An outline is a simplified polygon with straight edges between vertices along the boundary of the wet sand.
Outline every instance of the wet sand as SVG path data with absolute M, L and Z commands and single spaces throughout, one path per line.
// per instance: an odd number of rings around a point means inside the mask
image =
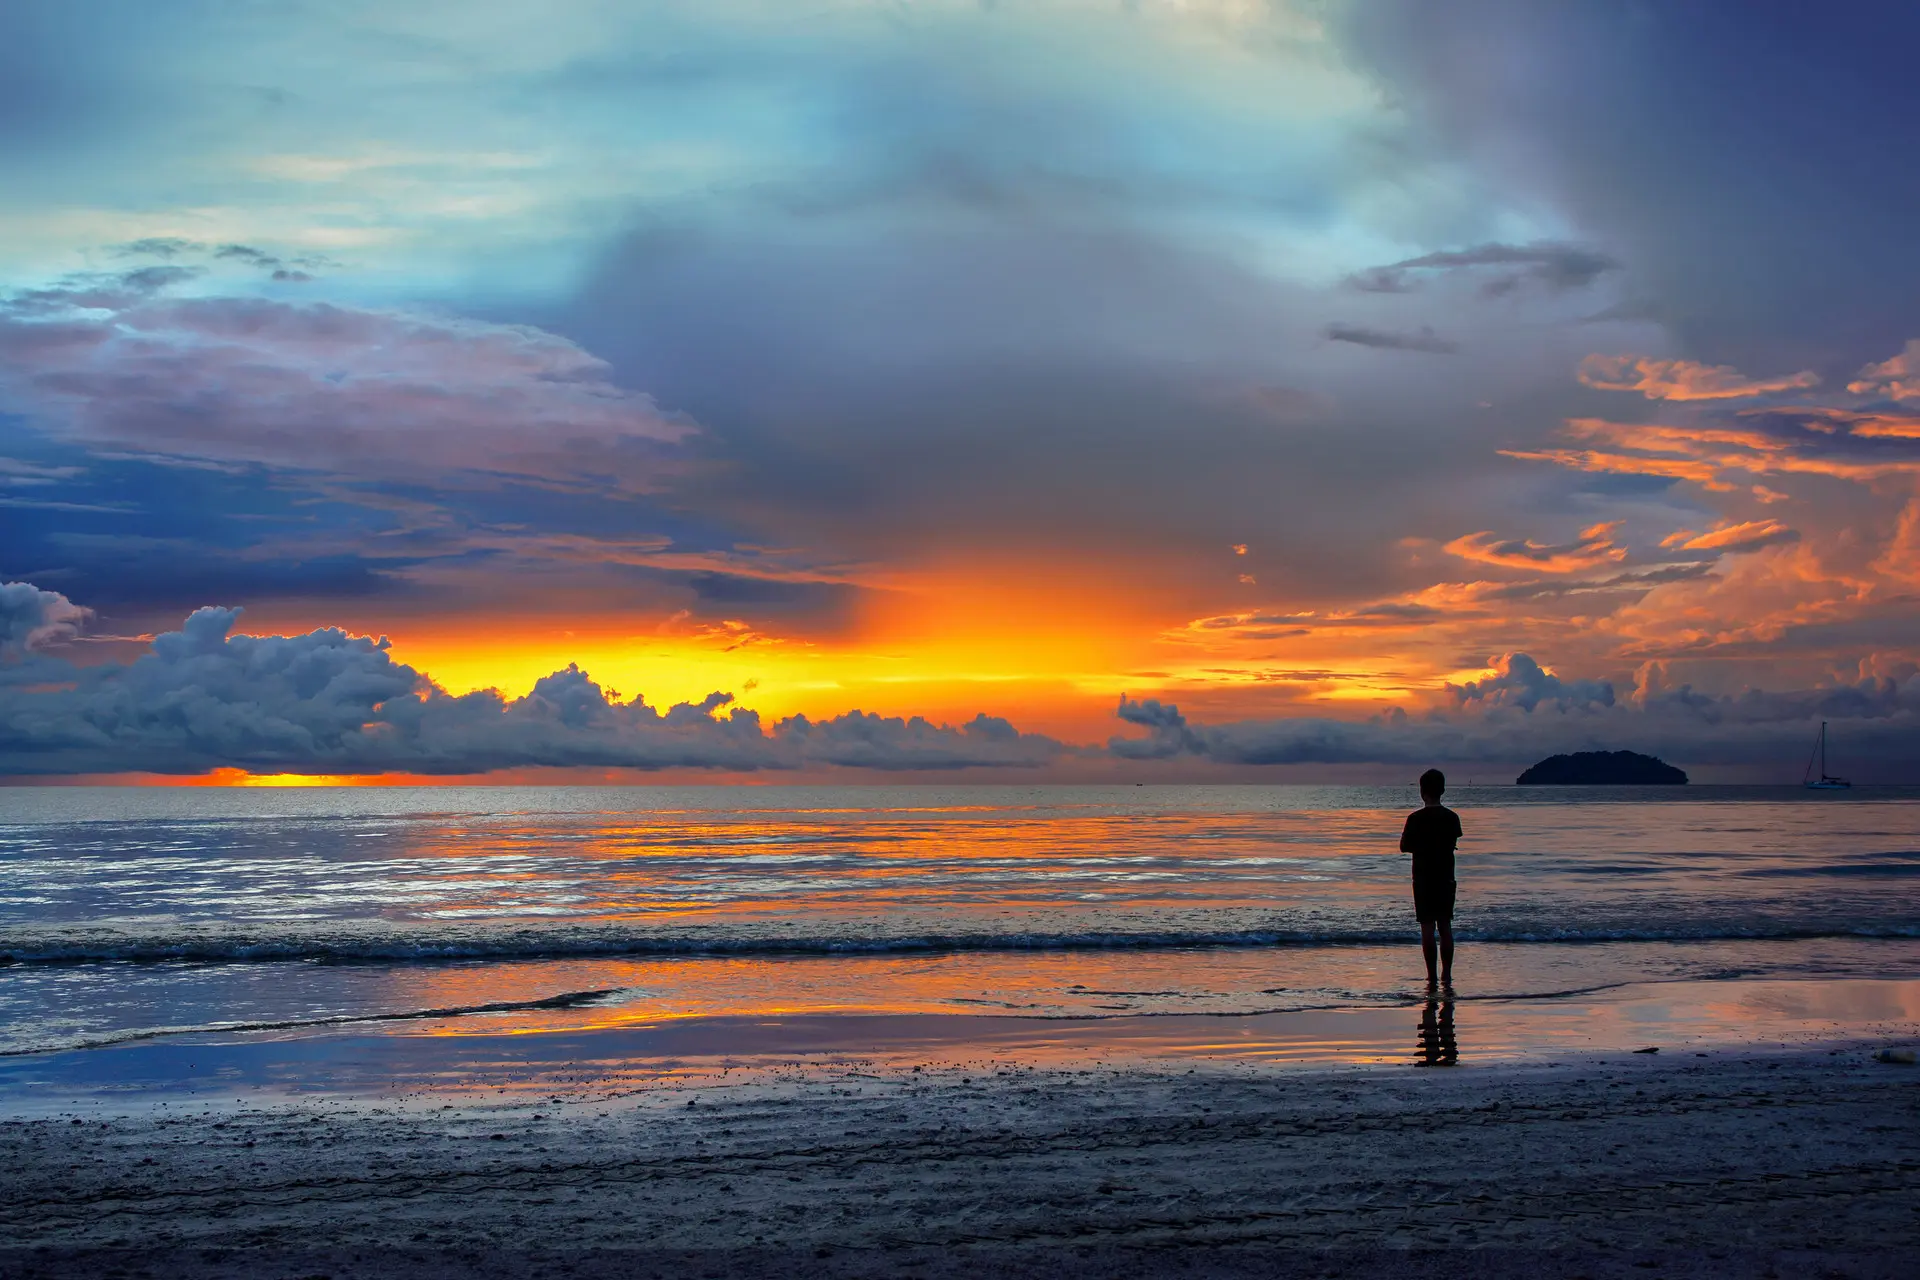
M 498 1276 L 1517 1275 L 1907 1276 L 1920 1267 L 1920 1068 L 1878 1063 L 1861 1048 L 1780 1053 L 1669 1050 L 1657 1055 L 1612 1054 L 1545 1065 L 1278 1067 L 1264 1063 L 1139 1063 L 1118 1067 L 887 1061 L 633 1080 L 582 1076 L 562 1085 L 400 1101 L 281 1095 L 261 1104 L 195 1097 L 0 1121 L 0 1276 L 95 1275 L 410 1277 Z

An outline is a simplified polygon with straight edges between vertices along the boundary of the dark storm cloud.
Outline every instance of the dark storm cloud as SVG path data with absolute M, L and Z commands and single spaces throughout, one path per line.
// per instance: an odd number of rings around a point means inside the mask
M 1325 298 L 1215 254 L 1137 229 L 956 216 L 941 226 L 881 223 L 798 227 L 777 217 L 703 230 L 639 231 L 602 263 L 573 307 L 548 322 L 704 425 L 693 446 L 706 457 L 674 490 L 683 506 L 732 523 L 744 539 L 813 547 L 825 556 L 867 560 L 1042 547 L 1070 560 L 1119 562 L 1138 552 L 1187 554 L 1252 537 L 1272 546 L 1315 544 L 1320 554 L 1267 563 L 1262 583 L 1382 594 L 1377 540 L 1415 532 L 1422 515 L 1461 491 L 1433 478 L 1481 469 L 1470 438 L 1496 430 L 1464 397 L 1440 408 L 1409 386 L 1322 356 Z M 1256 389 L 1306 386 L 1276 415 Z M 1326 503 L 1326 494 L 1361 488 L 1368 502 Z
M 89 602 L 111 631 L 160 630 L 200 603 L 225 599 L 257 604 L 381 599 L 383 608 L 469 607 L 518 614 L 533 589 L 561 608 L 609 609 L 710 622 L 735 619 L 838 635 L 855 616 L 862 589 L 809 571 L 805 557 L 792 552 L 734 546 L 728 529 L 658 498 L 494 476 L 487 485 L 448 487 L 433 473 L 405 481 L 333 477 L 250 464 L 215 464 L 80 448 L 0 417 L 0 578 L 27 578 Z
M 328 628 L 297 636 L 235 636 L 236 610 L 205 608 L 192 613 L 180 630 L 155 636 L 149 651 L 132 662 L 78 667 L 39 660 L 32 685 L 0 679 L 0 773 L 36 775 L 136 771 L 186 775 L 224 766 L 257 771 L 464 774 L 525 767 L 776 769 L 831 766 L 887 771 L 1042 765 L 1063 755 L 1063 745 L 984 714 L 958 727 L 854 712 L 817 721 L 798 715 L 764 728 L 755 712 L 728 708 L 728 693 L 658 711 L 639 698 L 617 702 L 575 666 L 540 679 L 526 697 L 509 700 L 490 690 L 455 697 L 437 690 L 415 670 L 393 660 L 383 642 Z M 22 583 L 0 588 L 0 617 L 26 641 L 61 622 L 65 600 Z
M 1920 7 L 1894 1 L 1822 6 L 1776 0 L 1734 5 L 1622 5 L 1613 0 L 1466 0 L 1441 6 L 1421 0 L 1384 0 L 1348 6 L 1341 21 L 1348 50 L 1430 131 L 1431 140 L 1504 185 L 1532 189 L 1630 262 L 1637 295 L 1671 325 L 1690 355 L 1741 366 L 1836 369 L 1862 350 L 1891 348 L 1920 330 L 1920 239 L 1911 234 L 1909 210 L 1920 206 L 1920 169 L 1904 162 L 1920 112 L 1920 78 L 1912 74 L 1910 51 L 1920 39 Z
M 1399 181 L 1371 146 L 1326 147 L 1318 139 L 1359 127 L 1321 111 L 1295 117 L 1283 94 L 1256 110 L 1219 111 L 1219 95 L 1184 96 L 1222 70 L 1206 60 L 1146 114 L 1113 98 L 1101 56 L 1150 28 L 1143 18 L 1087 19 L 1093 43 L 1062 43 L 1063 60 L 1039 62 L 1023 15 L 938 26 L 939 36 L 842 50 L 802 149 L 753 185 L 711 194 L 696 207 L 638 206 L 632 232 L 584 273 L 582 294 L 541 321 L 610 360 L 621 376 L 702 422 L 708 467 L 678 492 L 688 506 L 725 516 L 748 535 L 821 547 L 850 558 L 900 558 L 1045 546 L 1080 561 L 1153 547 L 1166 554 L 1253 536 L 1331 550 L 1269 573 L 1339 580 L 1382 571 L 1359 526 L 1398 522 L 1438 500 L 1432 474 L 1466 469 L 1468 454 L 1436 428 L 1434 398 L 1355 366 L 1365 354 L 1351 348 L 1326 359 L 1327 289 L 1286 279 L 1238 231 L 1251 218 L 1279 241 L 1347 228 L 1368 192 Z M 1268 65 L 1279 84 L 1290 66 L 1256 14 L 1231 36 L 1233 73 Z M 1450 341 L 1409 325 L 1354 325 L 1339 333 L 1437 352 Z M 1369 514 L 1312 500 L 1352 483 L 1382 495 Z M 1273 386 L 1298 388 L 1282 422 L 1254 393 Z M 1442 415 L 1483 431 L 1468 395 L 1449 395 Z M 1157 49 L 1139 67 L 1162 76 L 1189 51 Z M 1485 243 L 1492 224 L 1465 217 L 1448 224 Z M 770 60 L 794 75 L 793 56 Z
M 403 571 L 435 559 L 465 553 L 464 545 L 427 545 L 403 535 L 388 514 L 350 500 L 378 495 L 321 492 L 312 486 L 282 481 L 261 467 L 173 466 L 138 457 L 104 457 L 50 441 L 0 418 L 0 452 L 25 454 L 29 460 L 0 459 L 0 496 L 8 491 L 9 470 L 24 465 L 34 486 L 14 490 L 53 500 L 30 505 L 0 505 L 0 575 L 27 577 L 89 602 L 112 629 L 139 631 L 175 620 L 187 609 L 210 600 L 336 599 L 390 594 L 403 589 Z
M 1440 354 L 1450 354 L 1459 351 L 1459 344 L 1435 334 L 1429 327 L 1413 332 L 1394 332 L 1354 325 L 1335 323 L 1327 326 L 1324 333 L 1329 340 L 1388 350 L 1400 350 Z

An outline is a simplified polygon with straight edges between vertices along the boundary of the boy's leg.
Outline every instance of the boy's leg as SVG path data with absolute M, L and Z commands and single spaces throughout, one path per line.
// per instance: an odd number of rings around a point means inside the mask
M 1427 972 L 1428 981 L 1430 985 L 1437 983 L 1436 966 L 1436 951 L 1435 922 L 1431 920 L 1421 920 L 1422 950 Z M 1449 941 L 1449 958 L 1451 953 Z
M 1451 986 L 1451 970 L 1454 953 L 1454 944 L 1450 918 L 1438 921 L 1440 959 L 1443 984 Z M 1430 978 L 1432 973 L 1431 948 L 1428 951 L 1429 961 L 1428 967 Z

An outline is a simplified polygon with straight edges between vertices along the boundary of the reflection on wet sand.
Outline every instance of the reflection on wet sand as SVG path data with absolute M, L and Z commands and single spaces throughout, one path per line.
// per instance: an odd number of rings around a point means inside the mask
M 1454 1002 L 1451 998 L 1441 999 L 1431 997 L 1425 1002 L 1422 1019 L 1417 1032 L 1416 1066 L 1450 1066 L 1456 1064 L 1459 1056 L 1455 1031 Z
M 1347 1008 L 1226 1017 L 1202 1015 L 1060 1018 L 973 1014 L 758 1012 L 706 1017 L 607 1019 L 607 1005 L 337 1027 L 285 1039 L 282 1032 L 205 1032 L 96 1049 L 0 1056 L 0 1094 L 13 1114 L 68 1108 L 79 1100 L 303 1094 L 424 1098 L 442 1096 L 535 1097 L 583 1088 L 609 1096 L 682 1080 L 822 1067 L 867 1072 L 882 1068 L 1076 1068 L 1089 1065 L 1228 1068 L 1409 1063 L 1405 1035 L 1412 1006 Z M 1697 1054 L 1912 1044 L 1920 1032 L 1920 981 L 1844 980 L 1674 983 L 1619 988 L 1585 999 L 1473 1000 L 1470 1006 L 1475 1065 L 1630 1054 L 1650 1044 Z M 1456 1063 L 1455 1001 L 1435 999 L 1422 1006 L 1413 1067 Z

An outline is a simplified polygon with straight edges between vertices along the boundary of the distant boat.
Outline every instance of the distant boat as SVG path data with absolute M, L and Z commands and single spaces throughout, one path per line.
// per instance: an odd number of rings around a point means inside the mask
M 1823 721 L 1815 747 L 1803 776 L 1803 784 L 1806 788 L 1834 790 L 1851 788 L 1851 782 L 1843 778 L 1832 776 L 1827 773 L 1826 750 L 1827 722 Z M 1814 770 L 1816 757 L 1819 768 L 1817 779 Z

